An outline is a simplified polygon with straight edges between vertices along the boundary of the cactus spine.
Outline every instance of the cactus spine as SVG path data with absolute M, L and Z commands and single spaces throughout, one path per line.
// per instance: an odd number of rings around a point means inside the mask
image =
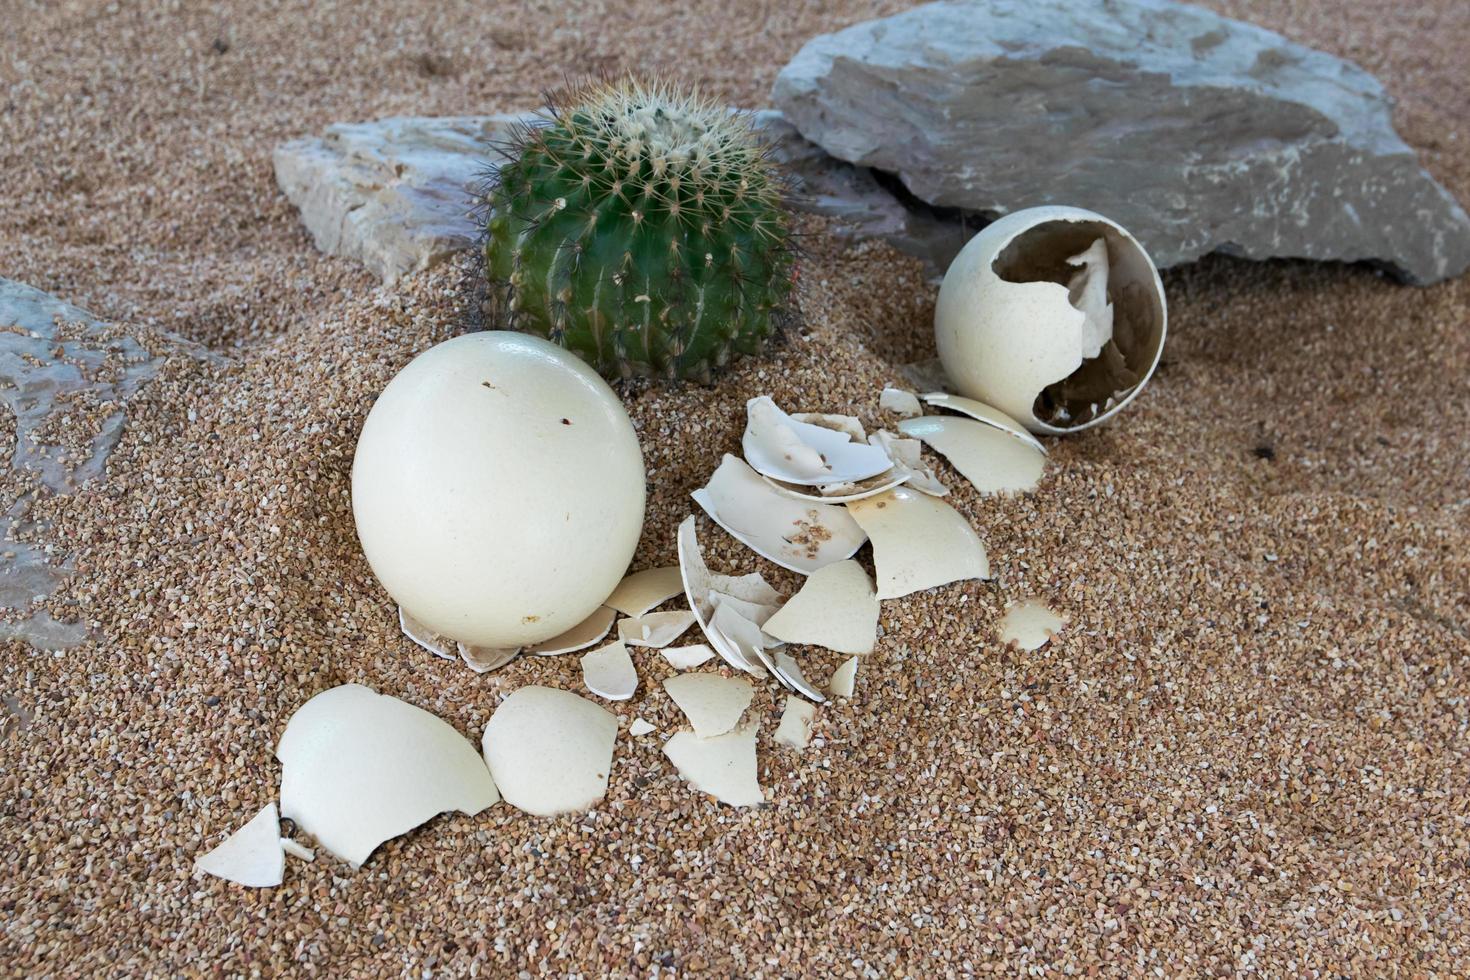
M 545 121 L 520 130 L 487 189 L 484 259 L 498 313 L 511 327 L 543 336 L 575 352 L 607 378 L 647 376 L 706 380 L 735 354 L 754 354 L 778 328 L 791 292 L 795 267 L 781 180 L 746 121 L 723 108 L 663 83 L 646 84 L 626 78 L 582 87 L 556 100 Z

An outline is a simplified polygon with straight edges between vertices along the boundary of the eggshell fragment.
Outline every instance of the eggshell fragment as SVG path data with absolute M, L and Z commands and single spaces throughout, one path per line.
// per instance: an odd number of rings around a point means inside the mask
M 716 649 L 721 652 L 730 651 L 726 659 L 741 670 L 764 677 L 765 669 L 771 666 L 764 653 L 764 635 L 758 626 L 743 617 L 727 604 L 716 606 L 710 620 L 710 631 L 716 639 Z
M 452 660 L 456 659 L 456 654 L 450 650 L 449 642 L 437 635 L 426 626 L 414 618 L 399 606 L 399 619 L 401 631 L 413 642 L 434 655 L 444 659 Z
M 807 680 L 795 659 L 781 650 L 775 650 L 769 656 L 766 662 L 771 671 L 784 686 L 818 703 L 825 703 L 827 697 L 822 691 Z
M 284 853 L 296 858 L 309 862 L 315 862 L 315 851 L 300 844 L 292 839 L 283 837 L 280 842 Z
M 210 851 L 197 858 L 194 865 L 196 872 L 202 872 L 249 887 L 272 887 L 282 884 L 284 872 L 284 855 L 276 804 L 272 802 L 267 804 L 250 820 Z
M 814 486 L 862 480 L 879 474 L 891 468 L 891 461 L 878 449 L 861 441 L 853 441 L 847 433 L 796 420 L 778 408 L 769 396 L 760 396 L 747 402 L 748 422 L 742 441 L 742 449 L 748 464 L 759 473 L 791 484 Z
M 640 646 L 658 649 L 666 646 L 695 624 L 697 617 L 690 609 L 646 614 L 640 617 L 623 619 L 618 622 L 619 636 L 622 642 L 630 646 Z
M 656 727 L 640 717 L 635 719 L 631 724 L 629 730 L 629 734 L 634 737 L 641 737 L 655 731 Z
M 827 413 L 791 413 L 791 417 L 797 421 L 820 426 L 848 435 L 853 440 L 859 442 L 867 441 L 865 431 L 859 419 L 851 415 Z
M 785 598 L 769 584 L 760 573 L 750 573 L 738 576 L 730 576 L 717 573 L 709 573 L 710 590 L 744 601 L 757 604 L 779 606 Z
M 998 409 L 971 398 L 939 391 L 934 391 L 922 396 L 925 402 L 935 407 L 959 413 L 986 424 L 994 426 L 1010 433 L 1044 453 L 1049 452 L 1041 441 L 1018 422 Z
M 614 642 L 584 655 L 580 661 L 585 685 L 593 693 L 610 700 L 620 701 L 630 699 L 638 687 L 638 675 L 630 656 L 622 640 Z
M 713 673 L 705 672 L 676 675 L 663 681 L 664 688 L 684 713 L 700 738 L 710 738 L 731 731 L 737 724 L 754 697 L 754 688 L 744 677 L 728 677 Z
M 965 579 L 989 577 L 989 564 L 983 545 L 967 521 L 952 507 L 936 498 L 900 487 L 883 496 L 849 505 L 849 509 L 873 540 L 874 562 L 878 579 L 877 598 L 883 599 L 897 598 L 918 591 Z
M 777 604 L 772 604 L 752 602 L 712 589 L 709 595 L 711 604 L 715 609 L 722 605 L 729 605 L 735 612 L 759 626 L 769 620 L 781 607 Z
M 829 680 L 828 688 L 830 693 L 835 697 L 851 698 L 855 690 L 855 680 L 860 658 L 854 657 L 840 665 L 834 672 Z
M 682 582 L 678 565 L 643 570 L 626 576 L 608 598 L 604 601 L 604 605 L 632 617 L 639 617 L 682 592 Z
M 908 472 L 894 465 L 883 473 L 866 480 L 822 485 L 815 488 L 804 487 L 775 480 L 769 477 L 761 477 L 765 482 L 783 495 L 794 499 L 833 504 L 845 503 L 879 494 L 905 482 L 908 478 Z
M 981 494 L 1022 492 L 1034 490 L 1044 470 L 1046 454 L 999 429 L 977 421 L 949 416 L 929 416 L 902 421 L 899 425 L 900 431 L 921 440 L 942 454 Z
M 1003 644 L 1015 643 L 1022 651 L 1033 651 L 1047 644 L 1065 626 L 1067 619 L 1052 610 L 1040 598 L 1027 598 L 1009 606 L 999 624 L 1000 639 Z
M 924 462 L 922 455 L 922 444 L 918 439 L 901 438 L 887 430 L 880 430 L 869 437 L 869 441 L 884 449 L 894 461 L 895 472 L 904 478 L 898 482 L 934 496 L 946 496 L 950 491 L 936 476 L 928 464 Z
M 347 683 L 316 695 L 292 715 L 275 752 L 282 764 L 281 813 L 337 857 L 358 867 L 381 843 L 409 831 L 443 811 L 456 810 L 473 816 L 501 798 L 483 761 L 459 732 L 429 712 L 361 685 Z
M 524 812 L 544 816 L 584 811 L 605 797 L 618 727 L 617 718 L 603 708 L 571 692 L 530 685 L 516 690 L 496 709 L 482 737 L 485 759 L 506 801 Z
M 922 414 L 922 408 L 917 397 L 913 392 L 889 386 L 883 389 L 880 396 L 879 405 L 881 410 L 891 412 L 902 418 L 909 418 L 916 417 Z
M 690 516 L 681 523 L 676 538 L 681 571 L 687 598 L 701 628 L 713 649 L 728 663 L 737 669 L 763 677 L 767 671 L 758 663 L 748 663 L 731 642 L 716 630 L 711 623 L 714 609 L 710 596 L 712 584 L 718 581 L 726 590 L 748 598 L 763 594 L 746 575 L 743 580 L 710 572 L 704 562 L 698 543 L 694 517 Z
M 617 612 L 609 606 L 599 606 L 586 620 L 564 633 L 542 643 L 526 648 L 526 652 L 542 656 L 559 655 L 585 649 L 599 642 L 610 632 Z
M 809 746 L 811 738 L 811 730 L 817 710 L 815 706 L 797 697 L 788 695 L 785 701 L 780 723 L 774 734 L 775 741 L 801 751 Z
M 662 649 L 661 653 L 665 660 L 673 667 L 679 670 L 688 670 L 702 665 L 715 656 L 715 651 L 705 644 L 692 644 L 692 645 Z
M 477 673 L 483 673 L 500 668 L 513 661 L 520 652 L 519 648 L 502 649 L 489 647 L 476 647 L 456 642 L 456 648 L 463 662 Z
M 738 458 L 727 454 L 706 487 L 694 491 L 693 497 L 713 520 L 752 550 L 781 566 L 806 575 L 825 564 L 851 557 L 867 538 L 843 507 L 830 504 L 795 500 L 780 494 Z
M 880 608 L 873 585 L 866 572 L 856 561 L 848 560 L 827 566 L 813 573 L 794 597 L 762 625 L 762 631 L 784 642 L 817 645 L 843 653 L 864 654 L 872 652 L 876 642 L 876 633 Z
M 739 807 L 758 806 L 766 801 L 758 781 L 755 746 L 757 725 L 750 723 L 732 732 L 706 739 L 690 731 L 676 732 L 664 745 L 663 750 L 683 779 L 699 791 L 710 794 L 726 804 Z

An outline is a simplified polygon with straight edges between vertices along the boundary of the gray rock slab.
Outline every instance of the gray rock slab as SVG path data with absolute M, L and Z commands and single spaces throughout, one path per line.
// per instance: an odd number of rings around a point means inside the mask
M 1426 174 L 1391 126 L 1389 98 L 1375 78 L 1353 64 L 1251 25 L 1170 0 L 955 0 L 930 4 L 812 39 L 780 73 L 774 87 L 774 103 L 801 134 L 841 160 L 895 175 L 914 196 L 932 205 L 990 218 L 1042 204 L 1071 204 L 1103 212 L 1131 229 L 1163 267 L 1218 250 L 1251 258 L 1289 257 L 1381 263 L 1411 283 L 1429 283 L 1460 274 L 1470 263 L 1470 219 L 1450 195 Z
M 297 139 L 279 146 L 272 155 L 277 181 L 323 252 L 359 260 L 388 283 L 405 274 L 426 269 L 474 243 L 480 233 L 473 218 L 475 190 L 498 155 L 493 146 L 508 136 L 511 127 L 534 120 L 530 113 L 488 116 L 436 117 L 394 117 L 370 122 L 332 125 L 323 136 Z M 753 112 L 753 121 L 772 145 L 773 155 L 793 178 L 793 203 L 801 209 L 846 219 L 845 232 L 854 240 L 878 237 L 927 260 L 940 272 L 973 229 L 922 206 L 910 208 L 881 186 L 870 171 L 835 159 L 805 139 L 775 111 Z

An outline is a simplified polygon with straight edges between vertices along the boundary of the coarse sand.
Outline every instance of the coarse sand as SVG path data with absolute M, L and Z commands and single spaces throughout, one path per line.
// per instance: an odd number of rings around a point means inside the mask
M 77 572 L 46 608 L 93 624 L 94 640 L 58 655 L 0 645 L 0 973 L 13 976 L 270 975 L 517 975 L 917 976 L 1096 970 L 1107 974 L 1453 975 L 1466 969 L 1470 870 L 1470 278 L 1416 291 L 1357 267 L 1213 258 L 1165 275 L 1173 315 L 1166 359 L 1147 392 L 1112 424 L 1059 442 L 1035 496 L 983 500 L 941 466 L 989 550 L 994 577 L 883 603 L 879 648 L 863 660 L 854 700 L 820 707 L 806 753 L 774 745 L 778 692 L 756 697 L 765 808 L 723 808 L 681 783 L 659 747 L 681 718 L 658 684 L 671 670 L 655 651 L 635 651 L 645 694 L 611 710 L 655 723 L 660 736 L 619 740 L 608 798 L 589 814 L 540 820 L 501 804 L 474 818 L 450 814 L 380 848 L 363 868 L 290 859 L 283 887 L 254 891 L 191 874 L 192 861 L 275 796 L 274 745 L 292 711 L 328 686 L 358 681 L 436 712 L 475 742 L 499 699 L 528 682 L 580 690 L 577 657 L 528 658 L 481 677 L 405 641 L 355 542 L 347 490 L 354 440 L 375 395 L 413 354 L 466 328 L 468 267 L 446 266 L 385 289 L 349 262 L 319 255 L 271 178 L 271 147 L 343 119 L 521 109 L 569 72 L 665 69 L 737 104 L 762 105 L 775 73 L 809 35 L 896 9 L 893 3 L 249 3 L 79 3 L 6 0 L 0 6 L 0 272 L 119 321 L 170 360 L 135 397 L 107 479 L 36 504 L 37 540 L 73 557 Z M 878 394 L 902 363 L 932 355 L 932 291 L 915 263 L 878 244 L 844 248 L 827 222 L 804 218 L 803 327 L 772 355 L 744 361 L 712 389 L 639 386 L 624 393 L 646 452 L 651 501 L 637 567 L 671 563 L 691 492 L 738 443 L 746 398 L 768 392 L 790 410 L 850 411 L 875 424 Z M 1470 203 L 1470 6 L 1458 0 L 1279 3 L 1210 4 L 1362 63 L 1399 99 L 1395 122 L 1435 176 Z M 1058 640 L 1031 654 L 1000 648 L 995 629 L 1007 601 L 1038 594 L 1071 619 Z M 700 536 L 717 571 L 762 570 L 788 594 L 798 583 L 700 517 Z M 164 330 L 204 343 L 224 356 L 212 361 L 184 352 Z M 822 677 L 843 658 L 807 649 L 808 676 Z M 3 500 L 24 489 L 6 465 Z

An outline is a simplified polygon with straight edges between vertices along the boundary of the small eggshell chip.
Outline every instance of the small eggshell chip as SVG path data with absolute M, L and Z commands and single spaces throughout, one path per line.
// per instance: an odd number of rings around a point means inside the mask
M 761 626 L 764 632 L 784 642 L 817 645 L 843 653 L 864 654 L 872 652 L 876 642 L 876 632 L 880 609 L 873 585 L 867 574 L 856 561 L 848 560 L 827 566 L 813 573 L 794 597 Z
M 664 688 L 690 721 L 699 738 L 708 738 L 724 734 L 735 728 L 754 696 L 753 686 L 747 679 L 706 672 L 676 675 L 663 681 Z
M 1067 619 L 1052 610 L 1040 598 L 1026 598 L 1008 607 L 999 625 L 1001 643 L 1007 644 L 1014 643 L 1023 651 L 1033 651 L 1047 644 L 1065 626 Z
M 469 646 L 463 643 L 456 643 L 456 647 L 463 662 L 478 674 L 498 669 L 513 661 L 520 652 L 519 648 L 504 649 L 489 647 Z
M 767 665 L 780 681 L 789 689 L 797 692 L 818 703 L 824 703 L 827 699 L 825 694 L 806 679 L 797 662 L 782 650 L 775 650 L 767 661 Z
M 849 433 L 796 420 L 778 408 L 768 395 L 747 401 L 748 423 L 742 441 L 742 450 L 749 465 L 759 473 L 786 483 L 813 486 L 862 480 L 885 472 L 893 465 L 880 448 L 850 438 Z
M 632 617 L 639 617 L 682 592 L 682 582 L 678 565 L 643 570 L 626 576 L 608 598 L 604 601 L 604 605 Z
M 630 656 L 622 640 L 614 642 L 584 655 L 580 661 L 585 685 L 593 693 L 610 700 L 620 701 L 630 699 L 638 687 L 638 675 Z
M 916 395 L 910 391 L 889 386 L 884 388 L 881 393 L 879 404 L 880 409 L 893 413 L 902 418 L 909 418 L 916 417 L 922 414 L 922 408 Z
M 620 640 L 630 646 L 650 647 L 657 649 L 665 647 L 687 631 L 698 619 L 691 609 L 665 612 L 649 613 L 639 617 L 620 620 L 618 626 Z
M 750 723 L 734 731 L 711 738 L 701 738 L 692 731 L 676 732 L 664 745 L 663 750 L 683 779 L 697 790 L 715 796 L 720 802 L 739 807 L 758 806 L 766 802 L 758 780 L 755 748 L 757 725 Z
M 933 406 L 965 415 L 980 422 L 997 427 L 1012 434 L 1043 452 L 1047 452 L 1046 447 L 1031 433 L 1017 421 L 999 410 L 976 400 L 944 392 L 931 392 L 922 396 L 924 401 Z
M 535 685 L 517 689 L 498 707 L 486 727 L 483 739 L 484 757 L 506 801 L 521 810 L 541 817 L 588 810 L 605 796 L 618 727 L 617 718 L 603 708 L 570 692 Z
M 680 670 L 692 669 L 702 665 L 710 660 L 715 654 L 711 647 L 705 644 L 692 644 L 686 646 L 667 648 L 660 651 L 665 660 L 674 668 Z
M 291 856 L 307 862 L 315 862 L 315 851 L 300 844 L 292 839 L 283 837 L 280 842 L 284 852 Z
M 599 606 L 586 620 L 564 633 L 542 643 L 526 648 L 526 652 L 542 656 L 549 656 L 575 652 L 591 646 L 604 638 L 610 632 L 616 616 L 616 610 L 608 606 Z
M 956 469 L 982 494 L 1022 492 L 1034 490 L 1044 470 L 1046 455 L 1001 429 L 976 421 L 950 416 L 928 416 L 921 418 L 905 420 L 899 424 L 900 432 L 923 441 L 945 456 Z
M 634 737 L 641 737 L 655 731 L 656 727 L 642 718 L 636 718 L 631 724 L 629 728 L 629 734 Z
M 790 695 L 786 696 L 780 723 L 774 734 L 774 740 L 779 744 L 786 745 L 799 751 L 803 751 L 809 746 L 811 738 L 811 730 L 817 710 L 815 706 L 797 697 Z
M 197 858 L 194 866 L 196 870 L 249 887 L 272 887 L 282 884 L 284 872 L 284 852 L 276 804 L 272 802 L 267 804 L 248 822 L 207 853 Z
M 963 515 L 940 499 L 900 487 L 883 496 L 849 505 L 849 510 L 873 540 L 874 561 L 878 580 L 877 598 L 896 599 L 910 593 L 966 579 L 989 577 L 989 564 L 983 545 Z
M 835 697 L 851 698 L 855 690 L 855 681 L 860 658 L 853 657 L 842 664 L 836 669 L 829 680 L 828 688 L 830 693 Z
M 862 545 L 867 537 L 843 507 L 831 504 L 797 500 L 785 496 L 763 481 L 759 475 L 738 458 L 727 454 L 706 487 L 694 491 L 693 497 L 714 521 L 751 549 L 779 565 L 806 575 L 829 563 L 851 557 Z
M 399 606 L 399 620 L 401 630 L 407 638 L 425 650 L 441 658 L 451 660 L 456 659 L 456 654 L 450 650 L 450 642 L 435 634 L 426 626 L 414 618 Z
M 453 809 L 472 816 L 501 799 L 484 762 L 459 732 L 429 712 L 361 685 L 345 684 L 317 694 L 291 716 L 275 752 L 282 764 L 281 813 L 337 857 L 358 867 L 383 842 L 407 832 L 438 814 Z

